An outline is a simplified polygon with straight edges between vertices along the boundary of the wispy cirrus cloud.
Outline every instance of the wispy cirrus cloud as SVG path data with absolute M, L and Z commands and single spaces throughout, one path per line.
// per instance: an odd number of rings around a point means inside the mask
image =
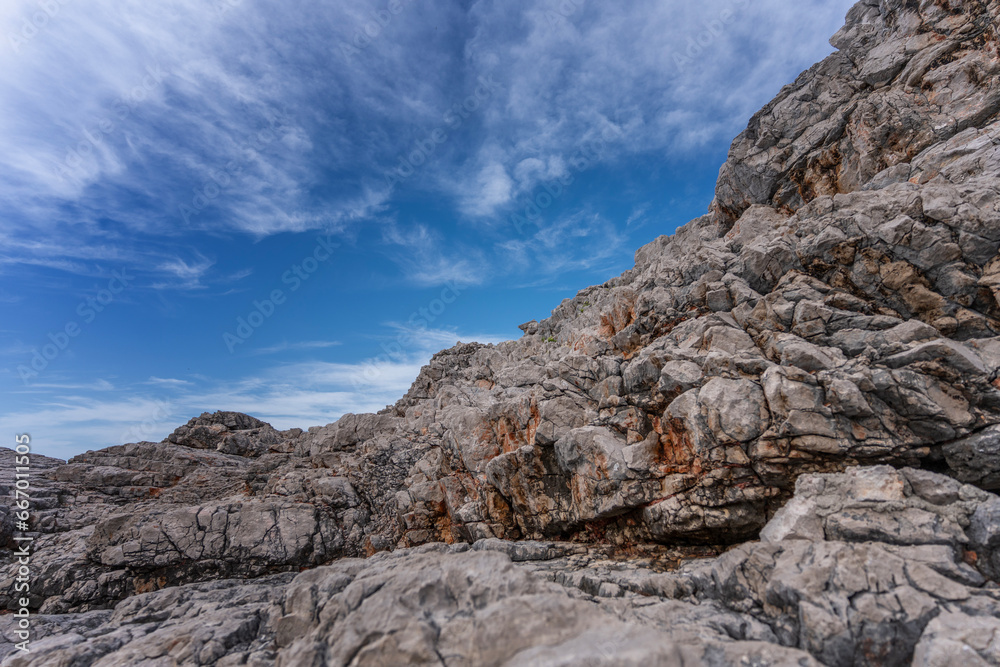
M 207 286 L 202 283 L 202 279 L 215 263 L 214 259 L 207 258 L 199 252 L 195 252 L 193 257 L 189 260 L 178 257 L 172 258 L 164 262 L 158 267 L 161 273 L 167 274 L 173 279 L 169 282 L 158 282 L 151 285 L 155 289 L 163 289 L 168 287 L 172 289 L 203 289 Z
M 314 350 L 323 349 L 339 346 L 343 343 L 336 341 L 303 341 L 293 342 L 283 341 L 282 343 L 252 350 L 251 354 L 259 356 L 262 355 L 269 355 L 292 351 Z
M 489 265 L 481 249 L 449 240 L 441 233 L 422 223 L 414 223 L 404 227 L 394 222 L 384 224 L 382 237 L 386 253 L 402 270 L 408 282 L 421 286 L 434 286 L 452 283 L 466 286 L 483 284 L 489 277 Z
M 527 229 L 525 235 L 501 241 L 496 246 L 497 253 L 510 274 L 516 276 L 530 276 L 530 280 L 520 280 L 521 285 L 537 285 L 550 283 L 565 272 L 605 268 L 623 247 L 624 241 L 617 224 L 592 211 L 582 209 L 557 217 L 547 224 Z
M 628 3 L 508 1 L 479 0 L 471 5 L 469 15 L 477 29 L 464 50 L 470 63 L 498 61 L 497 78 L 506 95 L 505 102 L 484 111 L 483 141 L 458 180 L 465 197 L 478 203 L 474 212 L 481 215 L 506 203 L 503 187 L 496 190 L 501 196 L 474 197 L 485 190 L 483 174 L 499 174 L 529 160 L 545 163 L 568 159 L 575 146 L 610 131 L 619 138 L 601 157 L 602 162 L 616 165 L 632 154 L 695 151 L 709 142 L 729 139 L 745 126 L 747 119 L 803 67 L 830 53 L 826 38 L 838 27 L 853 1 L 827 2 L 812 0 L 794 7 L 780 0 L 709 0 L 699 3 L 661 2 L 650 0 Z M 530 179 L 519 184 L 531 188 Z
M 130 385 L 98 380 L 88 385 L 55 382 L 33 385 L 34 407 L 0 414 L 0 430 L 31 433 L 40 453 L 65 459 L 82 451 L 119 444 L 127 440 L 161 440 L 176 427 L 205 411 L 232 410 L 249 413 L 282 429 L 326 424 L 346 413 L 374 412 L 396 402 L 407 390 L 433 354 L 460 341 L 499 342 L 505 338 L 500 335 L 463 333 L 453 329 L 414 328 L 408 325 L 388 323 L 389 340 L 406 340 L 406 345 L 394 349 L 392 353 L 348 364 L 313 360 L 281 363 L 263 367 L 251 374 L 223 382 L 195 374 L 177 378 L 150 377 L 147 381 Z M 327 341 L 310 341 L 286 347 L 304 352 L 336 346 Z
M 162 378 L 151 376 L 146 383 L 152 385 L 159 385 L 177 387 L 189 386 L 192 384 L 190 381 L 173 378 Z
M 444 1 L 430 15 L 408 7 L 361 48 L 348 49 L 384 2 L 330 3 L 308 0 L 293 11 L 258 0 L 246 0 L 233 6 L 187 0 L 153 3 L 136 0 L 59 3 L 60 12 L 28 40 L 15 41 L 39 6 L 28 0 L 11 0 L 0 15 L 0 35 L 7 36 L 5 65 L 0 74 L 0 197 L 12 211 L 4 226 L 57 241 L 61 220 L 72 220 L 75 245 L 92 253 L 140 233 L 147 246 L 182 229 L 229 230 L 257 236 L 349 225 L 381 212 L 395 203 L 385 176 L 414 148 L 458 108 L 463 121 L 407 184 L 414 188 L 446 194 L 456 215 L 488 219 L 514 204 L 516 197 L 564 168 L 578 145 L 612 130 L 617 138 L 599 158 L 613 166 L 639 153 L 690 151 L 738 132 L 748 117 L 803 66 L 830 52 L 825 42 L 852 2 L 809 0 L 792 5 L 788 0 L 710 0 L 694 3 L 504 0 Z M 487 101 L 470 113 L 459 107 L 486 73 L 497 82 Z M 21 261 L 32 255 L 58 268 L 42 248 L 23 245 L 14 253 Z M 181 290 L 198 283 L 179 281 Z

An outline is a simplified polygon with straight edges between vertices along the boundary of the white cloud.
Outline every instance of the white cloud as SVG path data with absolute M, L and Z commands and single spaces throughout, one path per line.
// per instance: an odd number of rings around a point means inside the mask
M 100 260 L 159 270 L 148 282 L 161 289 L 197 290 L 212 282 L 210 263 L 178 252 L 176 236 L 190 230 L 264 236 L 321 229 L 342 231 L 387 212 L 396 201 L 385 176 L 436 130 L 447 131 L 406 185 L 442 199 L 441 206 L 489 227 L 507 215 L 522 195 L 570 171 L 581 150 L 610 168 L 629 169 L 630 159 L 641 154 L 691 154 L 736 135 L 752 114 L 800 71 L 832 50 L 825 44 L 854 0 L 706 0 L 696 3 L 638 0 L 628 3 L 600 3 L 589 0 L 442 0 L 430 14 L 410 3 L 359 52 L 344 51 L 385 0 L 338 3 L 305 0 L 292 10 L 260 0 L 245 0 L 223 13 L 224 3 L 189 0 L 90 0 L 59 3 L 59 13 L 14 51 L 7 40 L 0 79 L 0 196 L 9 212 L 0 223 L 0 236 L 19 241 L 0 245 L 0 273 L 20 263 L 88 276 Z M 453 280 L 478 284 L 504 274 L 502 265 L 488 262 L 483 245 L 471 240 L 391 256 L 418 286 Z M 19 35 L 39 6 L 31 0 L 10 0 L 0 15 L 0 36 Z M 456 129 L 444 119 L 473 95 L 485 75 L 496 83 Z
M 258 355 L 266 355 L 275 354 L 288 351 L 294 351 L 324 349 L 341 345 L 339 341 L 308 341 L 292 342 L 284 341 L 276 345 L 251 350 L 251 354 Z
M 90 449 L 96 449 L 123 443 L 122 439 L 132 433 L 149 432 L 151 439 L 160 440 L 154 435 L 174 428 L 167 425 L 171 414 L 163 415 L 166 401 L 148 397 L 113 398 L 101 399 L 77 396 L 39 400 L 37 408 L 20 412 L 0 415 L 0 426 L 5 432 L 28 433 L 32 436 L 33 452 L 64 459 Z M 152 421 L 163 421 L 158 427 L 148 425 Z
M 524 236 L 503 241 L 497 244 L 498 263 L 506 267 L 508 274 L 520 277 L 519 286 L 535 286 L 551 282 L 567 271 L 610 269 L 610 265 L 623 248 L 624 238 L 614 223 L 600 215 L 585 209 L 580 209 L 554 219 L 536 228 L 523 228 Z
M 77 245 L 92 245 L 110 216 L 134 231 L 170 236 L 179 228 L 241 230 L 258 236 L 331 227 L 332 223 L 355 220 L 379 210 L 388 194 L 380 178 L 337 178 L 343 185 L 333 199 L 319 202 L 309 196 L 309 188 L 320 180 L 320 169 L 351 167 L 365 148 L 349 144 L 333 146 L 321 135 L 329 114 L 335 117 L 346 109 L 335 80 L 324 88 L 309 80 L 311 68 L 292 61 L 329 52 L 329 41 L 344 38 L 352 25 L 341 8 L 314 2 L 293 13 L 251 0 L 222 13 L 222 3 L 177 0 L 161 3 L 111 0 L 59 3 L 58 14 L 10 50 L 7 37 L 19 35 L 40 9 L 34 1 L 11 0 L 0 15 L 4 67 L 0 71 L 0 172 L 5 198 L 16 212 L 0 223 L 21 234 L 46 237 L 56 232 L 68 206 Z M 370 89 L 391 86 L 335 64 L 348 87 Z
M 480 250 L 452 242 L 426 225 L 419 223 L 413 223 L 405 228 L 393 222 L 387 222 L 383 229 L 383 240 L 388 254 L 403 270 L 408 283 L 423 286 L 437 286 L 451 283 L 466 286 L 482 284 L 488 277 L 489 268 Z
M 159 385 L 174 386 L 178 387 L 191 385 L 191 382 L 184 380 L 173 378 L 160 378 L 152 375 L 147 381 L 147 384 Z
M 181 424 L 205 411 L 230 410 L 248 413 L 283 429 L 327 424 L 347 413 L 376 412 L 401 398 L 434 353 L 459 341 L 497 343 L 505 339 L 501 336 L 389 324 L 381 355 L 357 363 L 301 362 L 273 365 L 255 374 L 234 381 L 220 382 L 192 374 L 188 379 L 150 377 L 148 381 L 132 386 L 116 386 L 103 379 L 87 386 L 66 384 L 32 385 L 38 407 L 0 415 L 0 431 L 31 434 L 36 452 L 65 459 L 84 451 L 140 440 L 160 441 Z M 66 390 L 102 390 L 102 396 L 64 395 Z
M 621 139 L 601 158 L 611 163 L 643 151 L 696 150 L 708 141 L 731 138 L 754 111 L 803 68 L 830 52 L 825 40 L 839 27 L 852 0 L 707 0 L 697 3 L 506 0 L 445 1 L 428 15 L 409 5 L 360 52 L 345 56 L 342 48 L 385 2 L 374 0 L 348 4 L 308 0 L 292 10 L 255 0 L 220 13 L 221 3 L 196 1 L 91 0 L 61 3 L 58 14 L 13 52 L 8 42 L 0 77 L 0 171 L 7 197 L 19 214 L 2 223 L 14 227 L 51 227 L 61 206 L 74 205 L 73 217 L 94 223 L 110 211 L 130 228 L 156 232 L 179 226 L 241 230 L 257 235 L 307 230 L 377 214 L 389 200 L 384 174 L 433 130 L 444 127 L 443 115 L 475 91 L 480 75 L 494 76 L 499 85 L 419 170 L 422 187 L 452 192 L 459 211 L 482 217 L 561 169 L 580 145 L 613 127 Z M 18 35 L 39 6 L 28 0 L 10 0 L 0 16 L 0 35 Z M 316 201 L 315 185 L 336 191 Z
M 115 385 L 103 378 L 87 383 L 83 383 L 61 382 L 53 381 L 42 383 L 33 383 L 29 386 L 34 390 L 84 391 L 91 392 L 103 392 L 112 391 L 116 389 Z
M 461 208 L 466 215 L 479 217 L 492 215 L 498 208 L 510 202 L 514 184 L 503 165 L 494 161 L 482 168 L 474 181 L 468 185 L 466 193 L 462 195 Z
M 644 221 L 645 216 L 649 210 L 650 206 L 648 203 L 634 207 L 626 221 L 626 227 L 630 227 L 633 225 L 641 225 Z
M 179 257 L 175 257 L 163 262 L 159 267 L 160 272 L 167 274 L 173 278 L 171 282 L 155 283 L 151 286 L 155 289 L 162 289 L 168 287 L 172 289 L 202 289 L 206 287 L 201 281 L 202 277 L 209 271 L 216 261 L 195 252 L 195 258 L 189 261 Z
M 538 182 L 551 181 L 564 178 L 569 173 L 564 159 L 560 155 L 549 156 L 545 161 L 536 157 L 527 157 L 514 167 L 514 172 L 518 185 L 518 192 L 530 191 Z
M 506 93 L 505 104 L 491 106 L 484 116 L 484 138 L 480 152 L 469 159 L 472 166 L 486 159 L 513 170 L 524 188 L 532 166 L 558 159 L 568 160 L 579 145 L 610 130 L 621 138 L 604 153 L 601 160 L 613 164 L 632 154 L 644 152 L 693 151 L 710 141 L 727 140 L 740 131 L 752 114 L 804 68 L 833 51 L 826 41 L 840 26 L 853 0 L 791 2 L 787 0 L 707 0 L 697 3 L 644 0 L 628 3 L 569 2 L 560 4 L 527 0 L 476 0 L 469 12 L 478 29 L 465 48 L 471 63 L 494 55 L 498 58 L 497 77 Z

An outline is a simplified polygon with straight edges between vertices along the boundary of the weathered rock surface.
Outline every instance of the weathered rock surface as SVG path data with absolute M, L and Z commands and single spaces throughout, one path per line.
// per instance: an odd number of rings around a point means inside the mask
M 547 320 L 522 324 L 523 338 L 498 345 L 460 344 L 435 356 L 400 402 L 375 415 L 347 415 L 327 426 L 281 432 L 248 415 L 223 411 L 194 418 L 161 443 L 133 443 L 84 454 L 65 463 L 36 459 L 33 514 L 36 577 L 31 594 L 46 657 L 9 657 L 10 664 L 489 664 L 1000 664 L 996 596 L 1000 554 L 1000 438 L 1000 62 L 997 0 L 862 0 L 832 42 L 839 51 L 808 71 L 756 116 L 732 146 L 709 214 L 638 250 L 634 269 L 563 302 Z M 711 553 L 758 537 L 717 557 L 664 573 L 665 550 Z M 12 579 L 0 580 L 0 605 L 13 609 Z M 0 543 L 9 543 L 15 526 L 1 508 Z
M 746 665 L 802 667 L 814 665 L 1000 665 L 1000 588 L 972 565 L 997 562 L 999 524 L 982 534 L 978 517 L 1000 510 L 1000 497 L 935 473 L 884 466 L 800 477 L 795 498 L 766 526 L 760 542 L 747 543 L 714 558 L 689 561 L 675 569 L 674 553 L 663 551 L 625 557 L 592 545 L 487 539 L 471 544 L 432 544 L 254 580 L 223 580 L 178 586 L 130 597 L 111 610 L 38 617 L 33 655 L 10 653 L 10 643 L 0 645 L 10 667 L 45 664 L 310 665 Z M 10 642 L 13 617 L 0 617 L 0 635 Z

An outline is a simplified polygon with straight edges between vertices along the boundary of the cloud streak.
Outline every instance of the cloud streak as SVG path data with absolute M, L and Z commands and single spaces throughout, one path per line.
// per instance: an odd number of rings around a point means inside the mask
M 144 247 L 183 228 L 241 232 L 257 237 L 349 225 L 382 212 L 395 201 L 384 176 L 466 96 L 474 94 L 484 73 L 499 82 L 488 98 L 437 151 L 411 186 L 448 195 L 454 214 L 483 219 L 502 213 L 521 194 L 561 170 L 575 146 L 612 128 L 622 139 L 601 158 L 611 166 L 642 152 L 690 151 L 733 134 L 802 65 L 825 55 L 824 43 L 851 3 L 778 0 L 709 0 L 693 3 L 514 0 L 445 1 L 429 16 L 403 2 L 400 13 L 382 21 L 385 2 L 333 3 L 306 0 L 292 12 L 261 0 L 207 4 L 190 0 L 149 3 L 134 0 L 63 2 L 57 15 L 6 59 L 0 78 L 0 178 L 5 184 L 2 198 L 15 213 L 4 225 L 44 240 L 9 253 L 4 261 L 32 261 L 69 271 L 82 271 L 81 265 L 56 265 L 43 244 L 60 238 L 60 220 L 72 218 L 81 254 L 96 255 L 115 243 L 109 219 L 129 236 L 146 235 Z M 0 35 L 17 36 L 39 7 L 31 1 L 13 0 L 0 15 Z M 178 290 L 198 286 L 197 277 L 175 283 Z M 376 36 L 355 45 L 376 24 Z
M 150 377 L 146 382 L 119 386 L 102 379 L 88 385 L 53 383 L 33 386 L 35 407 L 0 415 L 0 430 L 31 433 L 42 454 L 67 458 L 90 448 L 99 448 L 141 440 L 158 441 L 192 417 L 205 411 L 230 410 L 245 412 L 269 422 L 279 429 L 327 424 L 345 413 L 375 412 L 396 402 L 409 388 L 424 364 L 439 350 L 461 341 L 501 342 L 503 336 L 461 333 L 455 330 L 420 328 L 405 331 L 408 344 L 392 354 L 352 363 L 336 363 L 313 360 L 270 365 L 253 374 L 224 383 L 195 375 L 178 378 Z M 326 341 L 306 341 L 273 348 L 308 350 L 326 349 L 337 344 Z M 389 325 L 392 331 L 400 331 L 403 325 Z

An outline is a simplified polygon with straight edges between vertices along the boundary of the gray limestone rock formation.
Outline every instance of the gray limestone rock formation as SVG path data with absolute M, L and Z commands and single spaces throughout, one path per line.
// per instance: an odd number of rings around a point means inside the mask
M 204 413 L 162 441 L 119 445 L 61 462 L 37 459 L 35 487 L 37 654 L 7 656 L 7 665 L 167 664 L 276 665 L 331 664 L 1000 665 L 1000 500 L 990 492 L 1000 489 L 1000 1 L 862 0 L 832 42 L 838 51 L 785 88 L 733 143 L 709 214 L 638 250 L 634 269 L 561 303 L 547 320 L 522 324 L 523 338 L 497 345 L 461 344 L 435 355 L 403 398 L 377 415 L 346 415 L 331 425 L 283 432 L 239 412 Z M 13 546 L 9 507 L 1 507 L 0 543 Z M 10 573 L 0 583 L 0 604 L 13 609 Z M 0 616 L 0 634 L 11 640 L 11 616 Z M 11 573 L 12 550 L 2 549 L 0 564 Z
M 346 558 L 302 572 L 194 583 L 133 595 L 109 610 L 39 616 L 33 654 L 11 653 L 13 616 L 0 616 L 0 651 L 9 667 L 36 665 L 92 665 L 172 664 L 185 665 L 650 665 L 769 666 L 1000 665 L 1000 587 L 991 581 L 1000 551 L 1000 497 L 928 471 L 880 466 L 799 477 L 795 497 L 770 520 L 761 537 L 713 558 L 661 548 L 626 554 L 593 544 L 484 539 L 471 544 L 428 544 L 362 559 Z

